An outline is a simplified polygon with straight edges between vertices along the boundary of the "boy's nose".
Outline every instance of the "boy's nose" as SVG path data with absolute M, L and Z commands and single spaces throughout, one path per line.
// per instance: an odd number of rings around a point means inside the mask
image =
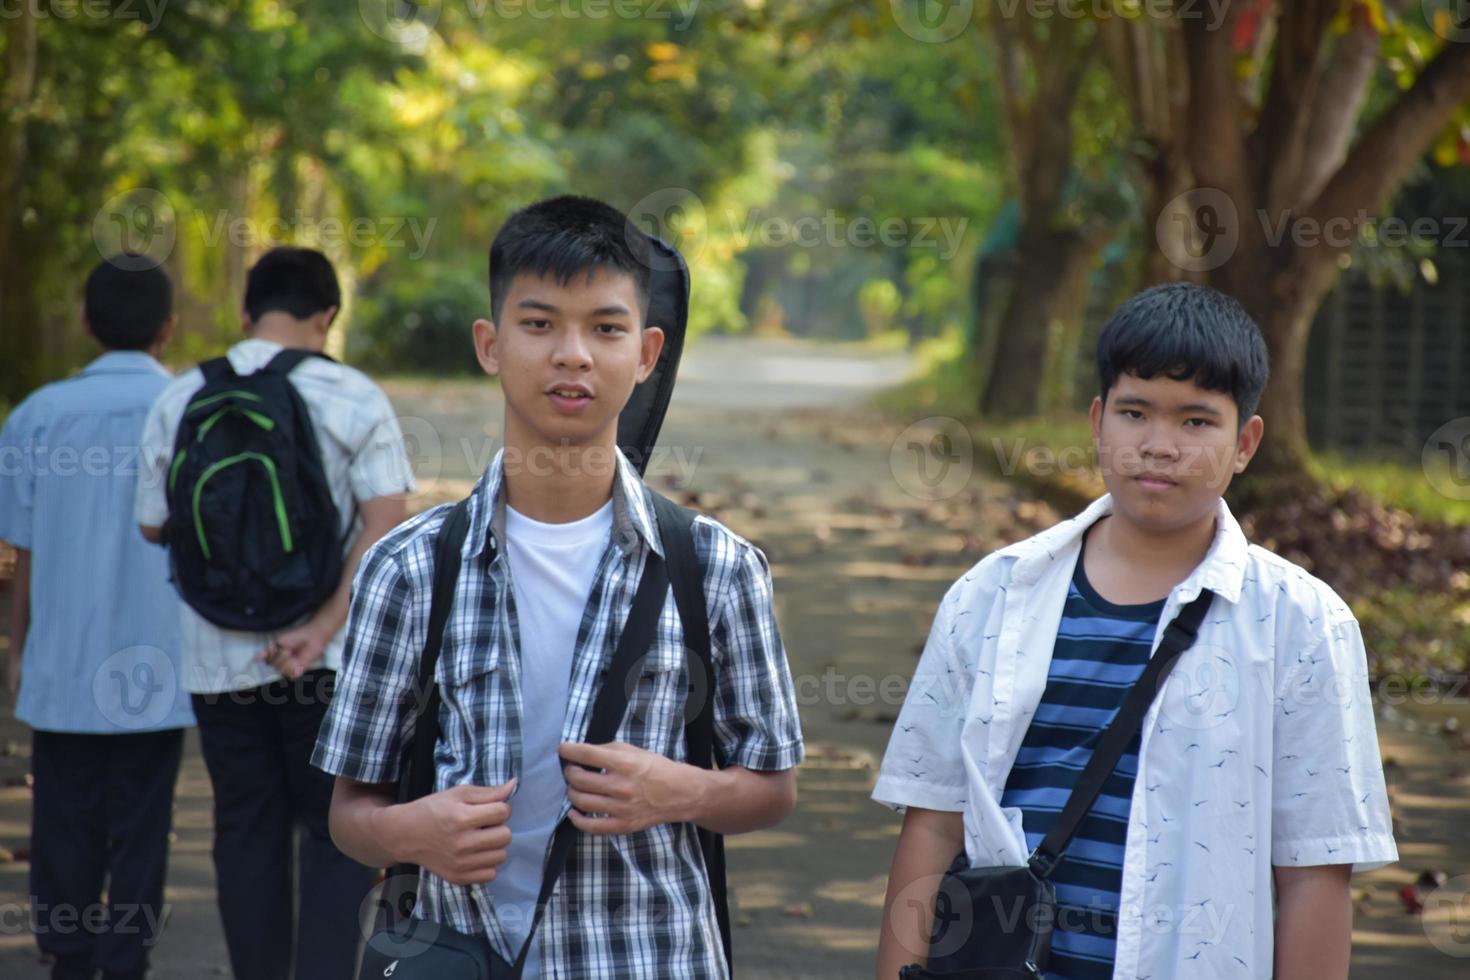
M 562 337 L 554 352 L 554 362 L 558 367 L 573 368 L 584 368 L 590 365 L 590 351 L 582 338 L 574 331 L 567 331 Z
M 1140 447 L 1141 454 L 1146 458 L 1178 459 L 1181 450 L 1173 440 L 1160 437 L 1149 437 Z

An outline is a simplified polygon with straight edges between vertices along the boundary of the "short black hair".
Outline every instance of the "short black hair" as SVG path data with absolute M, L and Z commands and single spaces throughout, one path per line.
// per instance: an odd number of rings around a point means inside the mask
M 120 253 L 109 258 L 94 268 L 88 276 L 84 288 L 84 316 L 92 333 L 103 347 L 112 350 L 146 350 L 156 341 L 164 324 L 172 314 L 172 285 L 168 276 L 159 264 L 145 256 L 132 253 Z
M 1103 402 L 1122 374 L 1131 374 L 1146 380 L 1162 374 L 1174 380 L 1190 381 L 1207 390 L 1228 394 L 1237 404 L 1239 426 L 1254 415 L 1269 376 L 1269 354 L 1260 328 L 1237 300 L 1214 289 L 1189 282 L 1175 282 L 1149 288 L 1124 302 L 1108 321 L 1099 338 L 1096 359 Z
M 538 276 L 553 275 L 564 286 L 576 276 L 600 269 L 622 272 L 633 278 L 640 308 L 640 324 L 646 319 L 653 247 L 647 235 L 621 212 L 606 203 L 586 197 L 565 195 L 535 203 L 513 213 L 497 232 L 490 249 L 489 267 L 492 319 L 499 322 L 501 310 L 515 277 L 523 272 Z
M 335 272 L 328 258 L 318 250 L 285 246 L 272 249 L 264 254 L 248 272 L 243 305 L 250 318 L 254 321 L 271 312 L 284 312 L 297 319 L 305 319 L 331 307 L 341 307 L 341 292 Z

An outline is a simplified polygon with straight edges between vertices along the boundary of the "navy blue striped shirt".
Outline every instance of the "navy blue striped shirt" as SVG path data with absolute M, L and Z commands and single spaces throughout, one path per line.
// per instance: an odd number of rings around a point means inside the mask
M 1118 605 L 1102 599 L 1088 582 L 1079 556 L 1059 627 L 1044 694 L 1021 745 L 1001 799 L 1002 807 L 1021 807 L 1028 849 L 1034 849 L 1053 825 L 1100 737 L 1147 663 L 1165 600 L 1139 605 Z M 1058 913 L 1047 977 L 1069 980 L 1108 980 L 1112 976 L 1126 832 L 1140 743 L 1136 735 L 1051 876 L 1057 891 Z

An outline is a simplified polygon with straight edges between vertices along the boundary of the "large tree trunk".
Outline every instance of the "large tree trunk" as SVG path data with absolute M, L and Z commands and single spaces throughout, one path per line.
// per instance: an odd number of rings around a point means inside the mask
M 1034 416 L 1042 410 L 1052 336 L 1066 337 L 1076 331 L 1083 310 L 1088 277 L 1107 236 L 1076 229 L 1023 229 L 1017 253 L 1015 275 L 990 362 L 980 407 L 982 414 L 1005 418 Z
M 1275 9 L 1275 44 L 1266 96 L 1256 112 L 1247 103 L 1238 73 L 1239 55 L 1231 46 L 1238 5 L 1214 31 L 1195 18 L 1181 21 L 1188 70 L 1189 108 L 1186 146 L 1196 185 L 1224 195 L 1234 206 L 1238 239 L 1232 255 L 1207 276 L 1212 285 L 1240 299 L 1262 327 L 1272 359 L 1272 376 L 1259 410 L 1266 422 L 1266 440 L 1251 470 L 1255 475 L 1288 482 L 1308 478 L 1310 458 L 1302 396 L 1306 348 L 1317 310 L 1339 275 L 1339 261 L 1351 246 L 1351 235 L 1325 240 L 1320 231 L 1344 220 L 1357 229 L 1360 215 L 1375 218 L 1456 110 L 1470 95 L 1470 45 L 1447 43 L 1406 90 L 1365 127 L 1357 123 L 1379 55 L 1379 40 L 1367 23 L 1355 22 L 1346 33 L 1335 36 L 1330 27 L 1342 8 L 1335 0 L 1294 0 Z M 1316 240 L 1303 244 L 1294 243 L 1291 229 L 1296 221 Z M 1284 237 L 1274 245 L 1268 239 L 1267 226 Z
M 40 371 L 38 360 L 38 331 L 28 250 L 22 246 L 24 204 L 22 174 L 26 161 L 28 116 L 35 80 L 37 35 L 37 19 L 31 6 L 22 4 L 5 21 L 5 45 L 0 77 L 0 402 L 16 403 L 38 383 Z
M 1014 280 L 989 363 L 982 366 L 987 378 L 980 396 L 981 413 L 1002 417 L 1023 417 L 1038 414 L 1042 407 L 1053 336 L 1066 337 L 1077 329 L 1068 319 L 1080 315 L 1075 297 L 1105 240 L 1092 223 L 1080 227 L 1064 211 L 1074 173 L 1072 115 L 1094 44 L 1093 36 L 1079 21 L 1063 19 L 1050 25 L 1044 39 L 1033 20 L 1021 15 L 1010 19 L 995 12 L 989 22 L 994 43 L 1002 113 L 1009 145 L 1008 155 L 1021 212 Z
M 1303 390 L 1308 342 L 1317 311 L 1339 276 L 1334 253 L 1321 249 L 1298 251 L 1295 261 L 1275 275 L 1254 282 L 1232 281 L 1229 289 L 1261 327 L 1270 354 L 1271 370 L 1270 379 L 1257 411 L 1266 421 L 1263 442 L 1251 467 L 1252 474 L 1287 481 L 1305 478 L 1311 456 L 1305 417 Z

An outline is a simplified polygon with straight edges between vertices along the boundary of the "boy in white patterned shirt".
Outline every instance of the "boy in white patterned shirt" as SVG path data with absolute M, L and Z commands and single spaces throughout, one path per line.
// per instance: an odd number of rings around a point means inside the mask
M 1021 865 L 1056 818 L 1090 753 L 1171 619 L 1206 588 L 1215 595 L 1195 643 L 1182 655 L 1054 874 L 1058 907 L 1050 977 L 1346 977 L 1351 933 L 1349 874 L 1396 860 L 1371 708 L 1365 652 L 1353 613 L 1327 585 L 1291 563 L 1247 542 L 1221 496 L 1259 447 L 1264 421 L 1253 414 L 1267 378 L 1267 354 L 1258 328 L 1234 300 L 1193 284 L 1170 284 L 1144 292 L 1119 308 L 1098 342 L 1100 393 L 1091 408 L 1092 432 L 1108 494 L 1073 519 L 986 557 L 954 585 L 941 604 L 872 796 L 907 813 L 890 875 L 877 974 L 883 980 L 928 957 L 928 924 L 911 914 L 914 903 L 932 910 L 939 878 L 959 853 L 971 867 Z
M 336 530 L 345 554 L 336 590 L 309 617 L 278 632 L 222 628 L 183 602 L 183 685 L 190 693 L 214 793 L 214 857 L 221 915 L 234 974 L 242 979 L 285 980 L 295 960 L 295 976 L 322 980 L 351 980 L 359 941 L 358 909 L 374 884 L 374 872 L 345 856 L 332 841 L 328 825 L 332 782 L 308 763 L 340 667 L 351 578 L 365 549 L 405 518 L 405 496 L 415 485 L 393 406 L 377 384 L 354 368 L 313 355 L 289 371 L 289 382 L 303 401 L 320 450 L 322 469 L 341 524 Z M 228 350 L 229 367 L 240 376 L 264 369 L 285 349 L 321 352 L 341 301 L 336 275 L 325 255 L 309 248 L 278 248 L 266 253 L 248 273 L 242 312 L 245 339 Z M 206 380 L 196 368 L 174 380 L 154 404 L 144 428 L 143 455 L 135 511 L 145 537 L 158 543 L 171 516 L 165 478 L 185 409 Z M 297 824 L 301 825 L 299 875 L 294 875 Z M 293 878 L 297 880 L 298 912 L 293 916 Z

